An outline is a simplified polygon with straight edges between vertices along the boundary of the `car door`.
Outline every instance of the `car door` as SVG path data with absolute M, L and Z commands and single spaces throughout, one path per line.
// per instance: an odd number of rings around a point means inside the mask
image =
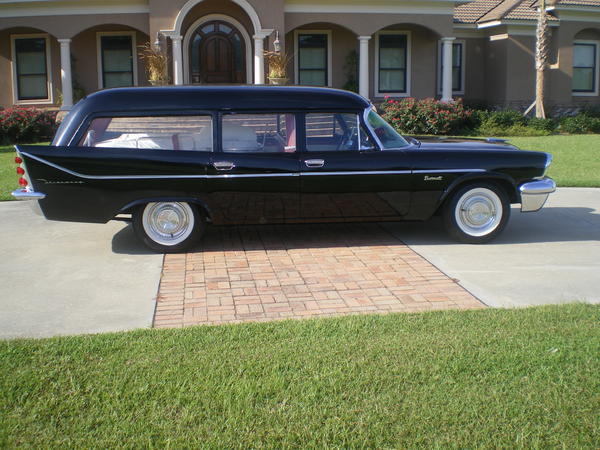
M 288 221 L 297 221 L 300 215 L 299 208 L 299 163 L 296 148 L 296 114 L 283 112 L 263 113 L 245 113 L 227 112 L 220 115 L 219 142 L 217 152 L 213 153 L 208 171 L 209 198 L 213 219 L 216 223 L 231 224 L 282 223 Z
M 404 216 L 408 212 L 410 197 L 410 164 L 408 156 L 401 150 L 383 151 L 378 148 L 362 123 L 358 113 L 330 112 L 308 113 L 304 116 L 304 143 L 300 159 L 301 172 L 300 177 L 300 190 L 301 212 L 303 219 L 314 221 L 390 220 Z

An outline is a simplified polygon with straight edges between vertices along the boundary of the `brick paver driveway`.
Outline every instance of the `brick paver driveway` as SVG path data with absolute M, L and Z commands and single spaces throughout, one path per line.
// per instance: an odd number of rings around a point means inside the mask
M 431 264 L 376 224 L 328 224 L 324 225 L 294 225 L 251 227 L 213 228 L 208 231 L 198 252 L 165 256 L 154 322 L 155 327 L 178 327 L 195 324 L 211 324 L 362 313 L 483 308 L 483 304 Z

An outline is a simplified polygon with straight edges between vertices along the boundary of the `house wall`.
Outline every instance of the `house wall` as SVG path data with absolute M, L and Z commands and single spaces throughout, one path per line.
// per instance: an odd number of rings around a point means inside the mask
M 600 40 L 600 23 L 596 22 L 576 21 L 563 20 L 559 28 L 554 31 L 552 48 L 555 62 L 558 66 L 557 69 L 549 71 L 549 81 L 550 85 L 548 99 L 549 108 L 559 113 L 571 112 L 575 108 L 587 105 L 600 106 L 600 96 L 573 96 L 571 83 L 573 58 L 573 48 L 572 44 L 575 39 L 585 39 Z M 596 63 L 600 64 L 600 60 Z
M 38 29 L 25 27 L 16 27 L 0 31 L 0 75 L 0 107 L 4 108 L 12 106 L 14 102 L 13 85 L 13 78 L 11 40 L 11 35 L 38 34 L 42 34 L 45 32 Z M 58 101 L 58 93 L 61 89 L 60 58 L 60 47 L 57 39 L 50 34 L 50 63 L 51 65 L 50 72 L 52 80 L 53 100 L 56 105 Z M 52 107 L 53 103 L 36 103 L 35 107 Z
M 93 27 L 80 33 L 73 38 L 71 45 L 73 80 L 77 82 L 82 87 L 86 94 L 92 93 L 97 90 L 99 85 L 97 45 L 97 32 L 103 32 L 124 31 L 126 32 L 135 31 L 136 45 L 138 47 L 147 43 L 149 39 L 146 34 L 132 28 L 119 25 L 100 25 L 102 26 Z M 143 60 L 139 58 L 140 50 L 141 49 L 137 48 L 137 63 L 138 85 L 147 85 L 146 69 Z M 89 50 L 94 48 L 94 52 Z
M 470 103 L 476 105 L 483 105 L 485 102 L 487 89 L 486 76 L 486 52 L 487 40 L 484 38 L 460 38 L 464 41 L 465 59 L 465 93 L 462 97 Z

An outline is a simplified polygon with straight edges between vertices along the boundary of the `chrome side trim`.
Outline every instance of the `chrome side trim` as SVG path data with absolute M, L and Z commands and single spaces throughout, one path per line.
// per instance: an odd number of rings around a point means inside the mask
M 30 191 L 26 189 L 17 189 L 10 194 L 17 200 L 40 200 L 45 198 L 46 194 L 40 192 Z
M 372 175 L 395 174 L 409 174 L 413 173 L 409 170 L 393 170 L 391 171 L 343 171 L 333 172 L 329 171 L 327 172 L 323 171 L 317 172 L 301 172 L 300 175 L 303 176 L 314 176 L 323 175 L 327 176 L 338 175 Z
M 484 169 L 462 168 L 464 169 L 446 169 L 424 170 L 414 170 L 413 173 L 416 174 L 420 174 L 441 173 L 466 173 L 464 172 L 473 173 L 479 173 L 486 172 L 486 170 Z
M 556 192 L 556 184 L 553 179 L 546 177 L 545 178 L 521 184 L 519 188 L 521 195 L 521 212 L 534 212 L 540 210 L 544 205 L 550 193 Z
M 211 175 L 198 174 L 180 175 L 87 175 L 76 172 L 25 152 L 22 152 L 23 155 L 66 173 L 75 177 L 93 180 L 110 180 L 133 179 L 201 179 L 236 178 L 253 178 L 276 177 L 315 176 L 363 175 L 383 175 L 402 174 L 460 173 L 469 172 L 467 173 L 487 172 L 483 169 L 461 169 L 417 170 L 413 171 L 409 170 L 399 170 L 383 171 L 379 170 L 371 171 L 340 171 L 334 172 L 330 171 L 326 172 L 322 171 L 293 173 L 267 173 L 245 174 L 233 174 Z

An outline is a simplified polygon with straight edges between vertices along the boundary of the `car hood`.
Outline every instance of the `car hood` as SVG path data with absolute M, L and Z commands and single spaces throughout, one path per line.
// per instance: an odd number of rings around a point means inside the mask
M 518 150 L 518 147 L 510 144 L 504 140 L 500 139 L 480 139 L 458 138 L 423 136 L 410 136 L 420 142 L 420 148 L 426 150 L 430 149 L 435 150 Z

